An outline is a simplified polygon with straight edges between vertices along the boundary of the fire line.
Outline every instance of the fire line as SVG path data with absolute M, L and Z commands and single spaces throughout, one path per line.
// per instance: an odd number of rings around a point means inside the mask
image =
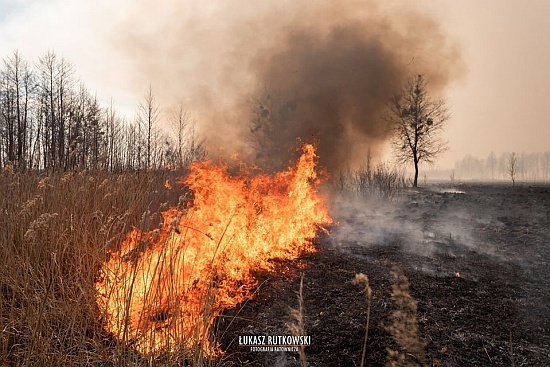
M 148 232 L 133 228 L 119 248 L 110 252 L 108 260 L 102 264 L 99 280 L 96 284 L 98 308 L 103 312 L 104 328 L 122 342 L 133 345 L 140 353 L 153 354 L 178 348 L 200 346 L 207 354 L 214 355 L 220 352 L 212 337 L 213 322 L 223 309 L 233 307 L 251 296 L 257 283 L 252 274 L 257 270 L 273 270 L 272 259 L 294 259 L 304 252 L 314 252 L 313 241 L 318 230 L 331 223 L 323 198 L 317 191 L 319 181 L 315 169 L 316 156 L 314 145 L 304 145 L 302 154 L 295 166 L 273 175 L 262 174 L 250 178 L 245 175 L 229 176 L 225 167 L 207 162 L 194 163 L 184 182 L 193 192 L 193 202 L 189 209 L 172 208 L 162 213 L 163 223 L 161 229 Z

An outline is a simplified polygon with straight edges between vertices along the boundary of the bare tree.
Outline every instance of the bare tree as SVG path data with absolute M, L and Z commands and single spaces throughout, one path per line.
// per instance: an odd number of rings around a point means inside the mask
M 512 152 L 509 157 L 508 164 L 508 173 L 512 181 L 513 185 L 514 187 L 515 185 L 515 181 L 518 171 L 518 167 L 517 154 L 514 152 Z
M 72 100 L 74 97 L 74 71 L 72 65 L 63 58 L 59 59 L 53 52 L 49 52 L 39 59 L 38 67 L 39 71 L 38 77 L 39 91 L 39 103 L 41 104 L 39 117 L 44 128 L 43 140 L 44 154 L 44 167 L 48 168 L 59 169 L 67 168 L 68 163 L 67 154 L 69 150 L 69 145 L 67 142 L 68 123 L 69 123 Z
M 145 94 L 144 101 L 140 103 L 138 120 L 144 134 L 146 148 L 145 155 L 145 166 L 150 169 L 151 165 L 151 159 L 153 156 L 153 151 L 156 150 L 156 141 L 154 141 L 155 133 L 154 129 L 159 116 L 159 108 L 155 100 L 151 84 L 150 84 Z
M 205 158 L 208 153 L 205 144 L 204 138 L 198 139 L 195 130 L 195 123 L 196 122 L 192 121 L 187 136 L 187 145 L 184 151 L 184 165 L 188 165 L 195 161 L 199 161 Z
M 189 122 L 189 115 L 184 109 L 183 103 L 180 103 L 176 111 L 174 111 L 173 116 L 170 122 L 173 130 L 176 147 L 175 148 L 174 160 L 178 168 L 184 167 L 184 157 L 185 137 Z
M 137 124 L 129 123 L 124 126 L 123 134 L 124 138 L 125 145 L 123 153 L 123 157 L 124 165 L 126 170 L 130 170 L 135 169 L 140 167 L 140 148 L 139 133 L 138 129 Z
M 390 102 L 389 107 L 384 117 L 392 129 L 394 150 L 397 158 L 401 163 L 414 162 L 415 172 L 413 186 L 418 187 L 419 162 L 431 163 L 439 155 L 447 150 L 447 144 L 439 135 L 450 116 L 444 100 L 434 100 L 430 98 L 427 88 L 427 83 L 423 75 L 418 75 L 409 79 L 406 85 L 399 93 L 394 95 Z
M 17 50 L 6 58 L 0 58 L 0 168 L 8 164 L 17 170 L 38 169 L 56 170 L 103 169 L 117 170 L 143 168 L 146 163 L 153 166 L 167 159 L 158 143 L 162 137 L 155 126 L 158 113 L 150 87 L 141 106 L 139 119 L 133 128 L 126 127 L 127 123 L 118 117 L 112 104 L 109 108 L 101 108 L 98 99 L 88 91 L 84 84 L 78 82 L 71 64 L 50 50 L 34 64 L 28 64 Z
M 118 116 L 112 104 L 102 108 L 99 101 L 76 76 L 72 66 L 67 60 L 51 51 L 40 57 L 34 65 L 26 62 L 18 51 L 5 58 L 0 58 L 0 168 L 7 165 L 19 170 L 35 169 L 60 170 L 104 169 L 115 171 L 162 167 L 169 163 L 174 166 L 185 166 L 194 161 L 202 159 L 207 155 L 203 139 L 197 139 L 194 123 L 181 106 L 174 116 L 174 137 L 162 132 L 158 125 L 160 113 L 150 85 L 141 101 L 135 121 L 127 121 Z
M 541 154 L 541 162 L 542 178 L 547 181 L 550 177 L 550 150 L 547 151 Z
M 26 166 L 29 141 L 28 140 L 28 133 L 30 129 L 30 105 L 33 95 L 33 75 L 29 67 L 28 63 L 24 60 L 19 52 L 15 51 L 11 57 L 4 61 L 5 69 L 4 74 L 5 88 L 3 88 L 2 109 L 2 113 L 8 123 L 7 126 L 13 128 L 7 132 L 12 134 L 8 140 L 9 153 L 11 154 L 10 160 L 15 160 L 19 169 L 24 170 Z M 8 107 L 7 112 L 5 107 Z
M 491 174 L 491 179 L 494 180 L 495 176 L 495 169 L 497 165 L 497 160 L 495 155 L 494 152 L 491 152 L 487 158 L 486 164 Z
M 105 144 L 106 153 L 108 158 L 107 165 L 108 169 L 112 171 L 120 171 L 122 168 L 121 149 L 123 136 L 121 119 L 117 114 L 114 108 L 112 100 L 110 104 L 104 111 L 105 126 L 106 130 L 105 137 L 106 137 Z
M 198 140 L 195 131 L 195 123 L 186 110 L 181 102 L 178 107 L 174 112 L 171 121 L 170 121 L 172 129 L 172 139 L 175 145 L 173 148 L 171 163 L 176 167 L 181 168 L 187 166 L 195 161 L 206 158 L 207 152 L 204 144 L 204 140 Z
M 13 84 L 13 67 L 10 61 L 4 60 L 4 65 L 5 69 L 0 73 L 0 119 L 0 126 L 2 135 L 3 147 L 5 156 L 4 160 L 6 163 L 15 161 L 16 159 L 17 115 L 16 100 L 17 102 L 16 89 Z

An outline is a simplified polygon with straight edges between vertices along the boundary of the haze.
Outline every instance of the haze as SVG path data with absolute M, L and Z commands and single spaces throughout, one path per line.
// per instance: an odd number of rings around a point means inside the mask
M 425 72 L 432 77 L 434 92 L 447 99 L 453 115 L 444 133 L 451 149 L 437 161 L 437 167 L 452 167 L 455 161 L 468 154 L 485 158 L 490 152 L 541 152 L 550 149 L 549 104 L 545 102 L 550 92 L 550 45 L 546 39 L 550 31 L 550 3 L 546 1 L 466 1 L 414 2 L 400 1 L 384 2 L 356 1 L 334 2 L 315 0 L 303 5 L 288 1 L 260 5 L 243 2 L 227 4 L 222 1 L 203 3 L 187 1 L 104 1 L 88 2 L 84 1 L 38 0 L 14 1 L 0 0 L 0 56 L 7 57 L 17 49 L 31 63 L 50 49 L 70 61 L 85 84 L 106 104 L 112 99 L 117 109 L 129 115 L 134 113 L 149 82 L 161 101 L 161 108 L 166 111 L 182 100 L 199 124 L 203 123 L 203 135 L 224 126 L 224 122 L 238 121 L 244 117 L 236 107 L 250 90 L 262 90 L 264 81 L 249 70 L 254 70 L 259 74 L 266 70 L 246 64 L 262 53 L 262 45 L 271 45 L 274 30 L 297 25 L 322 30 L 327 20 L 342 17 L 362 21 L 370 19 L 375 26 L 384 29 L 385 24 L 401 25 L 413 41 L 414 24 L 406 24 L 406 19 L 431 19 L 437 27 L 426 34 L 422 33 L 425 23 L 419 24 L 418 44 L 402 45 L 403 51 L 391 57 L 408 58 L 403 74 Z M 414 12 L 415 18 L 407 17 Z

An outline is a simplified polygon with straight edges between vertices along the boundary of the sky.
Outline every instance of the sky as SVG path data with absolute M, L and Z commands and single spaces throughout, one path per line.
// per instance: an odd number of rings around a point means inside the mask
M 35 62 L 50 49 L 73 64 L 77 74 L 103 104 L 111 101 L 123 113 L 129 115 L 136 111 L 149 82 L 158 93 L 160 101 L 167 105 L 175 103 L 169 96 L 177 95 L 188 102 L 191 111 L 196 100 L 214 110 L 221 110 L 232 103 L 224 84 L 231 85 L 231 94 L 239 94 L 239 87 L 258 83 L 254 76 L 242 72 L 226 60 L 249 60 L 245 50 L 250 44 L 250 38 L 242 38 L 239 45 L 243 55 L 227 48 L 229 36 L 235 28 L 261 38 L 270 36 L 258 24 L 276 21 L 279 30 L 287 26 L 296 2 L 282 0 L 275 6 L 250 7 L 251 2 L 236 1 L 229 7 L 222 1 L 201 2 L 168 0 L 162 2 L 145 0 L 96 1 L 32 0 L 0 0 L 0 57 L 4 58 L 17 50 L 30 62 Z M 467 154 L 485 158 L 491 151 L 498 155 L 504 152 L 542 152 L 550 149 L 550 44 L 550 22 L 546 21 L 550 13 L 550 2 L 545 0 L 511 1 L 505 0 L 417 1 L 394 0 L 384 3 L 382 13 L 386 15 L 397 9 L 414 7 L 415 12 L 426 15 L 435 21 L 446 38 L 445 44 L 456 48 L 461 62 L 440 66 L 457 69 L 439 92 L 446 100 L 452 115 L 443 134 L 449 143 L 449 150 L 437 162 L 436 167 L 448 168 Z M 303 17 L 305 4 L 292 24 L 315 22 L 315 17 Z M 143 49 L 158 51 L 153 61 L 144 59 Z M 267 12 L 283 12 L 281 19 L 268 17 Z M 344 11 L 334 2 L 334 18 Z M 364 6 L 364 12 L 379 12 L 378 7 Z M 245 19 L 258 19 L 247 31 Z M 326 0 L 311 0 L 310 4 L 332 4 Z M 428 59 L 433 56 L 424 50 L 421 58 Z M 358 10 L 360 0 L 350 0 Z M 164 70 L 173 66 L 174 72 L 166 74 Z M 430 49 L 436 59 L 439 49 Z M 197 118 L 199 125 L 201 118 L 199 110 Z

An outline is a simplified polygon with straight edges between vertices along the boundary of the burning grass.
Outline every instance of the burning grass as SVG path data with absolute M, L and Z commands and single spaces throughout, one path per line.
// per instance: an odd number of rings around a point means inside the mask
M 109 260 L 103 264 L 100 279 L 96 284 L 99 308 L 105 312 L 106 328 L 121 341 L 134 345 L 143 354 L 157 354 L 163 351 L 173 351 L 183 345 L 190 349 L 200 348 L 208 357 L 217 354 L 211 331 L 214 320 L 221 310 L 235 306 L 250 297 L 256 284 L 252 272 L 271 269 L 270 259 L 295 259 L 304 251 L 313 251 L 311 240 L 315 237 L 317 229 L 331 222 L 322 199 L 315 191 L 314 147 L 307 144 L 296 166 L 273 176 L 261 175 L 254 177 L 230 176 L 223 167 L 204 162 L 193 164 L 184 184 L 193 191 L 193 202 L 189 208 L 173 208 L 164 212 L 161 228 L 147 233 L 135 227 L 127 236 L 119 250 L 111 251 Z
M 169 200 L 169 192 L 157 190 L 167 178 L 164 173 L 89 174 L 39 175 L 34 173 L 16 174 L 0 173 L 0 239 L 3 265 L 0 269 L 0 320 L 0 365 L 66 366 L 89 364 L 116 365 L 130 358 L 126 350 L 118 346 L 102 330 L 93 287 L 99 264 L 104 258 L 106 246 L 120 241 L 132 224 L 148 225 L 151 216 L 142 214 L 154 209 L 152 203 L 159 204 Z
M 0 314 L 1 318 L 0 365 L 64 366 L 79 365 L 176 365 L 185 363 L 197 366 L 211 363 L 210 357 L 217 352 L 213 335 L 213 321 L 223 308 L 234 306 L 251 295 L 255 282 L 252 276 L 253 270 L 270 270 L 271 258 L 294 258 L 304 251 L 313 251 L 311 241 L 317 229 L 330 221 L 321 199 L 315 192 L 314 149 L 307 145 L 297 166 L 274 176 L 230 177 L 223 168 L 204 163 L 196 164 L 182 186 L 193 190 L 192 205 L 183 197 L 181 201 L 170 187 L 178 184 L 168 172 L 148 172 L 113 175 L 101 173 L 73 173 L 48 175 L 0 173 L 0 219 L 3 265 L 0 271 Z
M 428 213 L 449 211 L 454 222 L 474 225 L 479 239 L 488 244 L 499 244 L 501 253 L 513 254 L 507 262 L 469 246 L 453 232 L 452 241 L 436 243 L 440 251 L 412 254 L 400 235 L 388 246 L 387 239 L 380 239 L 378 247 L 367 241 L 348 243 L 354 252 L 352 256 L 321 241 L 318 251 L 293 260 L 272 263 L 255 253 L 252 260 L 267 265 L 254 275 L 263 286 L 255 299 L 223 312 L 223 283 L 241 286 L 238 297 L 249 295 L 257 283 L 238 280 L 227 282 L 231 267 L 221 266 L 222 250 L 240 238 L 231 225 L 250 230 L 262 228 L 258 221 L 266 215 L 283 216 L 269 208 L 269 185 L 247 179 L 239 182 L 243 203 L 232 212 L 217 206 L 215 213 L 231 215 L 216 219 L 221 226 L 211 225 L 196 212 L 210 200 L 218 206 L 219 200 L 210 192 L 213 182 L 226 175 L 221 169 L 209 183 L 198 185 L 195 196 L 169 172 L 149 172 L 118 174 L 74 173 L 49 175 L 0 173 L 0 247 L 3 263 L 0 269 L 0 366 L 186 366 L 225 365 L 269 366 L 282 357 L 268 353 L 250 353 L 235 344 L 235 336 L 251 332 L 306 334 L 314 340 L 302 353 L 283 356 L 285 365 L 401 365 L 548 365 L 548 323 L 544 321 L 548 309 L 547 254 L 548 188 L 467 187 L 468 196 L 428 190 L 410 193 L 414 205 L 396 206 L 389 218 L 393 221 L 403 218 L 437 234 L 438 222 Z M 107 313 L 108 296 L 98 303 L 97 285 L 106 280 L 105 272 L 112 264 L 114 273 L 125 268 L 138 273 L 160 244 L 161 252 L 149 268 L 168 284 L 188 286 L 182 291 L 164 294 L 157 289 L 173 289 L 159 284 L 148 287 L 148 302 L 136 308 L 130 301 L 115 318 Z M 200 268 L 208 274 L 195 283 L 196 277 L 163 271 L 170 262 L 187 261 L 177 255 L 202 238 L 209 260 Z M 350 280 L 359 270 L 367 273 L 372 296 L 361 294 Z M 227 355 L 218 359 L 209 358 L 207 344 L 215 351 L 218 341 Z M 536 214 L 528 221 L 510 211 L 510 203 L 515 210 L 529 210 Z M 133 308 L 138 310 L 135 324 L 128 322 L 117 329 L 118 316 L 131 321 Z M 185 339 L 171 325 L 191 328 L 193 334 Z M 197 296 L 201 305 L 197 310 L 180 300 Z M 316 179 L 306 172 L 300 181 L 312 187 Z M 289 178 L 296 177 L 300 169 L 296 167 L 280 175 Z M 136 296 L 128 282 L 119 294 Z M 153 335 L 169 335 L 159 343 L 147 341 Z M 381 224 L 370 214 L 368 231 Z M 289 194 L 291 183 L 272 194 Z M 187 324 L 176 315 L 192 317 L 200 316 Z M 468 207 L 476 216 L 457 214 Z M 250 213 L 238 220 L 237 210 Z M 269 272 L 269 264 L 276 264 L 276 274 Z M 292 196 L 294 206 L 300 202 L 299 196 Z M 405 193 L 398 198 L 410 204 Z M 277 229 L 263 229 L 260 236 Z M 142 240 L 128 244 L 129 237 Z M 300 285 L 297 273 L 305 274 Z M 343 228 L 365 228 L 365 220 L 359 226 Z M 302 243 L 300 252 L 311 247 Z M 255 195 L 252 187 L 262 188 Z M 191 241 L 191 230 L 198 236 Z M 278 245 L 264 239 L 269 246 Z

